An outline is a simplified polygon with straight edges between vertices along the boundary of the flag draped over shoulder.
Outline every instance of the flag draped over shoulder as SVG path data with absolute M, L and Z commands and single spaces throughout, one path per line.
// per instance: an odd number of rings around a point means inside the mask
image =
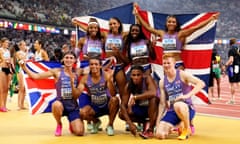
M 38 79 L 38 80 L 30 78 L 25 72 L 24 74 L 24 82 L 29 105 L 29 110 L 32 115 L 42 113 L 51 112 L 51 105 L 56 99 L 56 94 L 55 81 L 53 77 L 48 78 L 44 79 Z M 36 73 L 46 72 L 47 71 L 52 68 L 60 68 L 61 66 L 61 64 L 57 62 L 27 62 L 26 64 L 29 69 Z
M 200 78 L 205 82 L 206 86 L 202 91 L 197 94 L 197 97 L 202 99 L 204 102 L 209 103 L 207 91 L 209 90 L 207 86 L 209 82 L 210 66 L 212 50 L 213 49 L 216 30 L 216 20 L 208 24 L 200 29 L 196 31 L 186 39 L 186 45 L 181 53 L 183 62 L 184 62 L 185 70 Z M 208 13 L 192 14 L 186 14 L 176 15 L 180 25 L 181 25 L 181 29 L 187 29 L 192 27 L 206 20 L 217 12 L 206 12 Z M 140 16 L 152 27 L 156 29 L 160 29 L 164 30 L 167 16 L 166 14 L 154 13 L 147 11 L 139 10 Z M 150 39 L 157 39 L 157 41 L 155 48 L 154 48 L 157 56 L 157 60 L 152 60 L 153 66 L 153 70 L 160 78 L 163 77 L 162 60 L 163 49 L 162 46 L 161 39 L 158 39 L 155 36 L 143 28 L 145 35 Z

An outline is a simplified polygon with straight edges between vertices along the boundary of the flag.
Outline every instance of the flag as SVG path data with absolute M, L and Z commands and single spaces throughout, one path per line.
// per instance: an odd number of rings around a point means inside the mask
M 208 24 L 202 28 L 196 31 L 186 39 L 186 45 L 184 49 L 181 53 L 185 68 L 185 71 L 187 71 L 198 77 L 205 82 L 206 85 L 204 89 L 196 95 L 196 96 L 202 100 L 206 103 L 210 103 L 207 92 L 208 92 L 208 87 L 210 71 L 210 67 L 211 57 L 212 51 L 214 44 L 216 29 L 216 20 Z M 192 27 L 211 17 L 211 16 L 217 12 L 205 12 L 207 13 L 191 14 L 184 14 L 176 15 L 180 25 L 181 25 L 181 29 L 187 29 Z M 140 16 L 152 27 L 156 29 L 160 29 L 165 30 L 165 25 L 166 19 L 168 15 L 165 14 L 155 13 L 147 11 L 139 10 Z M 155 48 L 154 48 L 157 56 L 157 60 L 152 60 L 153 66 L 153 70 L 158 77 L 163 77 L 162 60 L 163 49 L 162 46 L 161 39 L 158 39 Z M 150 39 L 156 38 L 155 36 L 143 28 L 145 35 Z
M 26 91 L 27 99 L 28 97 L 29 109 L 30 113 L 33 115 L 41 113 L 51 112 L 51 105 L 56 99 L 56 94 L 55 81 L 53 77 L 48 78 L 44 79 L 38 79 L 38 80 L 30 78 L 25 72 L 24 75 L 24 83 Z M 56 62 L 34 62 L 30 61 L 26 63 L 26 66 L 32 71 L 36 73 L 46 72 L 47 71 L 52 68 L 60 68 L 61 66 L 61 64 Z
M 71 20 L 75 20 L 80 23 L 86 26 L 88 25 L 88 22 L 90 18 L 96 18 L 99 23 L 101 30 L 106 32 L 109 30 L 109 26 L 108 22 L 111 17 L 116 17 L 120 19 L 123 24 L 123 31 L 128 31 L 130 27 L 130 25 L 135 23 L 135 17 L 132 13 L 133 7 L 133 3 L 130 3 L 128 4 L 110 9 L 95 13 L 89 15 L 87 16 L 75 17 Z M 85 32 L 80 29 L 77 30 L 78 34 L 78 38 L 79 38 L 85 35 Z
M 56 100 L 56 93 L 55 80 L 53 77 L 42 79 L 33 79 L 29 77 L 26 73 L 22 73 L 24 74 L 24 83 L 26 91 L 26 96 L 28 100 L 29 106 L 29 110 L 32 115 L 43 113 L 51 112 L 51 107 L 52 103 Z M 61 63 L 56 62 L 52 61 L 48 62 L 44 61 L 38 62 L 29 61 L 25 64 L 30 70 L 36 73 L 46 72 L 50 69 L 55 68 L 60 68 L 62 67 Z M 83 61 L 77 66 L 85 71 L 87 71 L 88 70 L 89 64 L 87 61 Z M 106 61 L 103 61 L 103 66 L 107 65 L 113 61 L 108 60 L 104 60 Z M 87 94 L 86 90 L 84 90 L 83 94 Z
M 206 86 L 201 92 L 196 96 L 206 103 L 210 102 L 208 98 L 208 88 L 210 69 L 211 54 L 213 48 L 216 30 L 216 20 L 215 22 L 210 23 L 204 27 L 195 32 L 185 40 L 187 44 L 185 48 L 182 52 L 182 58 L 184 62 L 185 70 L 200 78 L 205 82 Z M 125 5 L 107 10 L 96 13 L 86 16 L 72 18 L 86 26 L 90 17 L 96 18 L 100 24 L 101 31 L 108 31 L 109 27 L 108 24 L 108 20 L 112 17 L 118 17 L 121 21 L 123 23 L 123 27 L 125 32 L 129 30 L 130 25 L 135 23 L 135 18 L 132 12 L 133 7 L 133 3 Z M 190 14 L 183 14 L 175 15 L 178 19 L 182 29 L 186 29 L 191 27 L 207 19 L 217 12 L 204 12 L 206 13 Z M 165 25 L 167 14 L 156 13 L 148 11 L 141 10 L 139 13 L 143 19 L 155 29 L 165 29 Z M 153 75 L 157 77 L 163 77 L 162 60 L 162 45 L 161 41 L 157 41 L 155 48 L 154 48 L 157 56 L 156 60 L 151 61 L 153 71 L 154 71 Z M 143 28 L 143 30 L 148 39 L 153 39 L 154 36 Z

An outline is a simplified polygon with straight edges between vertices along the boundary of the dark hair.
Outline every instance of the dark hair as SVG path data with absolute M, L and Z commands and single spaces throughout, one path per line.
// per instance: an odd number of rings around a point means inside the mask
M 139 65 L 132 65 L 130 70 L 130 74 L 133 70 L 141 70 L 139 71 L 144 72 L 144 70 L 143 66 Z
M 98 60 L 100 65 L 102 65 L 102 60 L 97 56 L 91 56 L 93 57 L 89 57 L 89 63 L 91 59 L 92 60 L 95 59 L 93 60 Z
M 100 26 L 97 20 L 98 19 L 92 18 L 90 18 L 89 23 L 92 22 L 96 22 L 97 24 L 98 31 L 96 35 L 96 36 L 100 41 L 102 38 L 102 36 L 100 30 Z M 87 29 L 87 36 L 89 37 L 90 36 L 89 29 L 88 27 Z
M 134 94 L 138 94 L 142 93 L 142 89 L 139 89 L 139 87 L 137 87 L 137 85 L 133 83 L 133 81 L 130 77 L 130 80 L 128 84 L 128 88 L 127 88 L 130 93 Z M 140 70 L 143 74 L 144 72 L 144 68 L 140 65 L 134 65 L 131 67 L 130 74 L 131 74 L 133 70 Z
M 131 44 L 134 40 L 131 34 L 131 32 L 133 28 L 134 27 L 138 27 L 139 29 L 139 33 L 136 39 L 139 40 L 143 39 L 146 40 L 146 37 L 143 32 L 140 24 L 132 24 L 130 27 L 129 33 L 128 34 L 126 38 L 125 45 L 125 49 L 124 47 L 125 51 L 127 51 L 129 59 L 130 57 L 130 48 Z
M 118 29 L 118 34 L 121 34 L 123 30 L 123 25 L 119 18 L 115 17 L 113 17 L 109 19 L 113 19 L 117 21 L 120 25 Z M 112 30 L 110 28 L 109 33 L 112 33 Z
M 39 45 L 41 45 L 41 48 L 43 48 L 44 44 L 45 43 L 41 40 L 39 39 L 35 40 L 38 41 Z
M 174 15 L 169 15 L 168 17 L 167 15 L 166 22 L 167 24 L 167 20 L 170 18 L 172 18 L 176 19 L 176 25 L 177 23 L 175 30 L 177 32 L 179 32 L 181 30 L 179 22 L 176 16 Z M 168 31 L 167 25 L 165 23 L 165 31 Z
M 232 45 L 236 43 L 237 41 L 237 39 L 236 38 L 232 38 L 229 40 L 229 44 Z

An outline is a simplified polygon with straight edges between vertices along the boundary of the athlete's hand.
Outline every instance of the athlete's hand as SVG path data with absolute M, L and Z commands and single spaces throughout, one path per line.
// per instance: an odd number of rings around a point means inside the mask
M 129 123 L 129 129 L 131 133 L 135 136 L 137 135 L 137 128 L 135 124 L 131 123 L 130 125 Z
M 217 20 L 219 17 L 220 13 L 218 12 L 211 17 L 215 20 Z
M 133 12 L 131 12 L 135 15 L 139 14 L 138 13 L 138 9 L 139 7 L 137 3 L 135 2 L 134 1 L 133 8 Z

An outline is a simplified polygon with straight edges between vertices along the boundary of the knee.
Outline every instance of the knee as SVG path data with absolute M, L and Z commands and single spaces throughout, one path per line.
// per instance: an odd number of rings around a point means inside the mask
M 74 134 L 78 136 L 83 136 L 84 134 L 84 130 L 79 128 L 75 130 Z
M 188 108 L 187 104 L 186 104 L 182 102 L 177 102 L 172 106 L 174 106 L 174 110 L 177 112 L 179 112 L 183 111 L 188 110 Z
M 80 115 L 82 119 L 86 119 L 88 113 L 86 109 L 80 109 Z
M 62 109 L 62 107 L 63 107 L 61 102 L 57 100 L 52 104 L 52 109 Z

